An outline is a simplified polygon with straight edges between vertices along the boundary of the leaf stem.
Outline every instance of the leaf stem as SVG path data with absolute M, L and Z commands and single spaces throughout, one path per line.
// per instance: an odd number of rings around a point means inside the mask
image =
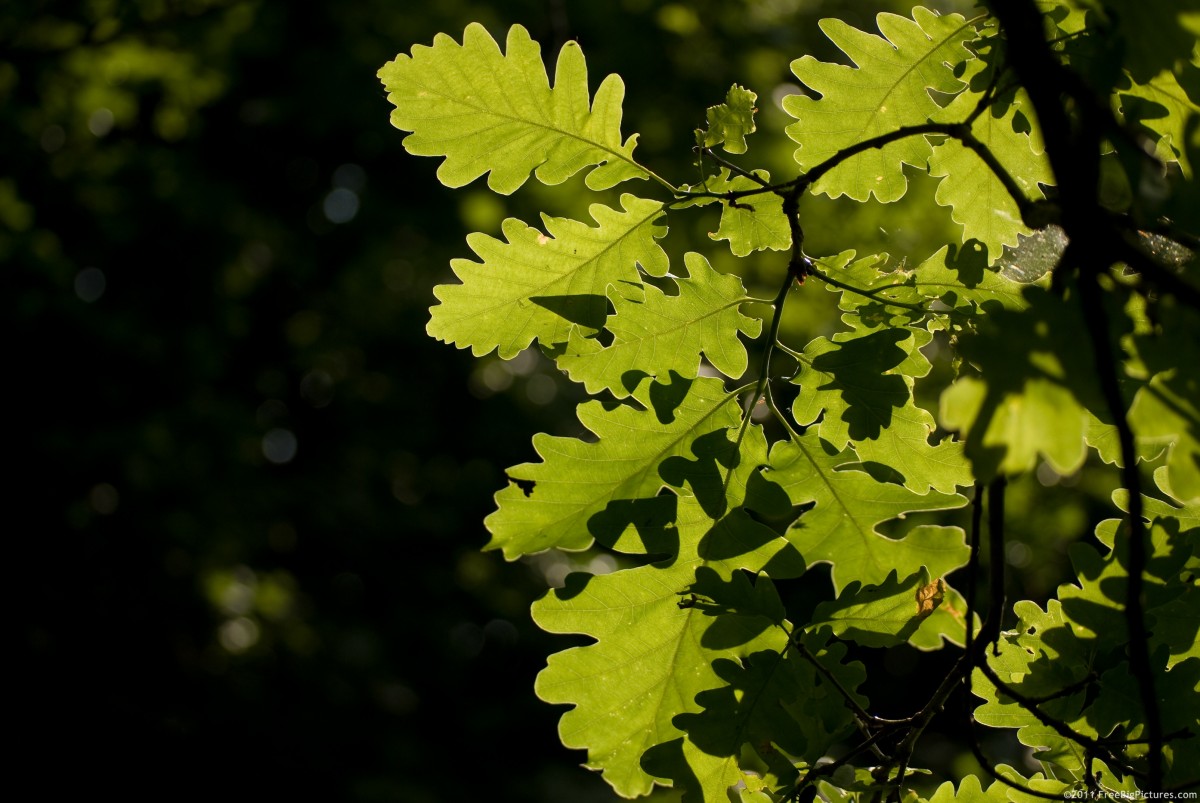
M 813 264 L 808 269 L 808 273 L 828 284 L 839 288 L 888 305 L 917 312 L 923 314 L 927 314 L 931 311 L 920 305 L 891 300 L 885 297 L 881 298 L 877 295 L 884 291 L 905 285 L 897 284 L 866 290 L 861 289 L 835 279 L 822 271 Z

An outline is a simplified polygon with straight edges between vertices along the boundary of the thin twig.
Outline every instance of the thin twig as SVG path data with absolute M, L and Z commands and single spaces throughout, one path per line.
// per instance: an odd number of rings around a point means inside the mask
M 741 167 L 718 155 L 710 148 L 703 148 L 702 153 L 706 155 L 721 166 L 726 167 L 730 172 L 749 179 L 755 182 L 764 188 L 769 189 L 772 185 L 752 171 L 748 171 Z
M 1001 679 L 995 671 L 985 662 L 981 662 L 977 668 L 994 684 L 999 692 L 1010 698 L 1044 725 L 1054 730 L 1061 736 L 1078 744 L 1086 750 L 1091 751 L 1136 777 L 1145 778 L 1146 774 L 1133 767 L 1126 756 L 1115 753 L 1103 744 L 1075 730 L 1061 720 L 1042 711 L 1037 703 L 1018 692 Z
M 830 276 L 819 269 L 812 263 L 806 272 L 811 275 L 830 285 L 856 294 L 887 305 L 909 310 L 924 314 L 929 314 L 930 310 L 920 305 L 891 300 L 885 297 L 878 297 L 878 293 L 891 289 L 906 286 L 901 284 L 886 286 L 869 290 L 864 290 L 845 283 Z

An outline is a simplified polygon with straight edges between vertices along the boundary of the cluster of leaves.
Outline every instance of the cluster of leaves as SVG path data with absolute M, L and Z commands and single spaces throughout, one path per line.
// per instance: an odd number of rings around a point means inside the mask
M 624 568 L 606 575 L 574 574 L 533 608 L 540 627 L 596 640 L 551 656 L 535 687 L 544 701 L 570 705 L 559 732 L 624 797 L 644 796 L 657 784 L 683 788 L 685 801 L 898 798 L 912 787 L 912 751 L 931 719 L 964 687 L 974 693 L 976 724 L 1015 729 L 1043 766 L 1033 775 L 977 757 L 996 782 L 942 785 L 929 798 L 1061 799 L 1073 790 L 1160 791 L 1194 786 L 1200 759 L 1197 713 L 1200 538 L 1200 366 L 1194 248 L 1200 228 L 1192 166 L 1200 147 L 1195 15 L 1164 5 L 1150 27 L 1130 2 L 1018 2 L 970 18 L 915 8 L 911 17 L 880 14 L 877 35 L 828 19 L 820 27 L 853 65 L 798 58 L 791 69 L 808 91 L 785 98 L 798 175 L 782 181 L 741 163 L 755 128 L 756 93 L 735 84 L 695 135 L 700 181 L 677 185 L 640 163 L 621 130 L 623 81 L 609 75 L 591 97 L 579 45 L 562 46 L 551 85 L 538 47 L 521 26 L 511 28 L 503 51 L 481 25 L 399 56 L 379 71 L 410 154 L 444 157 L 438 178 L 456 188 L 485 175 L 492 191 L 512 194 L 531 178 L 553 185 L 585 172 L 591 222 L 544 216 L 539 227 L 509 218 L 500 239 L 477 233 L 467 240 L 476 257 L 452 263 L 460 283 L 437 288 L 429 334 L 457 346 L 507 359 L 536 346 L 593 397 L 577 411 L 587 437 L 534 436 L 539 461 L 513 467 L 486 526 L 505 557 L 600 547 L 625 556 Z M 1078 577 L 1045 606 L 1018 601 L 1014 628 L 1004 632 L 1004 483 L 1044 463 L 1062 476 L 1078 470 L 1091 451 L 1120 474 L 1119 517 L 1099 524 L 1095 546 L 1071 548 Z M 928 170 L 962 232 L 961 240 L 898 269 L 884 254 L 809 255 L 803 248 L 804 207 L 825 196 L 894 202 L 907 192 L 906 170 Z M 903 719 L 881 719 L 861 692 L 867 669 L 848 655 L 848 644 L 879 648 L 906 643 L 922 650 L 963 649 L 936 692 Z M 738 275 L 718 273 L 703 253 L 671 254 L 667 221 L 719 205 L 716 240 L 742 258 L 767 249 L 791 254 L 775 298 L 752 298 Z M 789 296 L 821 286 L 837 295 L 843 329 L 801 345 L 783 342 L 779 322 Z M 934 414 L 916 402 L 934 340 L 952 349 L 954 375 Z M 1037 281 L 1018 280 L 1023 243 L 1052 233 L 1067 244 Z M 781 588 L 832 577 L 830 599 L 808 611 L 784 604 Z M 985 510 L 989 558 L 980 555 Z

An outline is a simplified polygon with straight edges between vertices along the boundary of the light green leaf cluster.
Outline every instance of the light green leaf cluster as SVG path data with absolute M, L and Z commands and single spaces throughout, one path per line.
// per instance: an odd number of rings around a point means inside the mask
M 1145 744 L 1135 742 L 1146 734 L 1140 714 L 1139 692 L 1124 655 L 1129 638 L 1125 617 L 1128 542 L 1119 535 L 1122 523 L 1115 519 L 1100 523 L 1095 534 L 1108 550 L 1104 555 L 1089 545 L 1077 544 L 1070 548 L 1079 583 L 1063 585 L 1044 611 L 1031 602 L 1017 603 L 1017 627 L 1001 637 L 998 653 L 988 661 L 1003 682 L 1023 696 L 1046 699 L 1039 709 L 1090 740 L 1121 738 L 1136 740 L 1125 751 L 1130 762 L 1145 755 Z M 1146 609 L 1152 628 L 1150 646 L 1156 685 L 1166 732 L 1178 732 L 1200 721 L 1196 692 L 1200 687 L 1200 616 L 1195 605 L 1200 564 L 1200 509 L 1176 507 L 1157 499 L 1145 498 L 1145 511 L 1150 520 L 1151 559 L 1146 571 Z M 1085 779 L 1086 749 L 1051 727 L 977 671 L 973 690 L 987 702 L 974 711 L 979 723 L 1017 729 L 1022 742 L 1040 750 L 1039 759 L 1053 764 L 1078 781 Z M 1200 750 L 1186 739 L 1164 746 L 1168 783 L 1190 779 Z M 1127 496 L 1117 495 L 1115 502 L 1126 510 Z M 1095 682 L 1080 686 L 1091 676 Z
M 1074 126 L 1104 124 L 1111 141 L 1095 147 L 1104 226 L 1121 228 L 1112 255 L 1089 250 L 1076 222 L 1098 190 L 1055 186 L 1061 159 L 1034 86 L 1021 84 L 1005 30 L 996 21 L 914 8 L 912 16 L 878 15 L 878 35 L 829 19 L 820 28 L 853 66 L 797 58 L 791 68 L 806 90 L 786 98 L 796 173 L 734 163 L 747 157 L 758 95 L 736 83 L 695 134 L 697 184 L 668 182 L 634 160 L 635 135 L 621 139 L 623 82 L 609 75 L 592 97 L 578 44 L 562 47 L 551 87 L 538 47 L 520 25 L 510 29 L 504 52 L 479 24 L 398 57 L 380 71 L 409 153 L 443 157 L 438 178 L 456 188 L 486 175 L 489 188 L 507 195 L 533 179 L 554 185 L 586 170 L 581 193 L 602 193 L 631 178 L 652 178 L 644 194 L 596 194 L 586 221 L 543 215 L 537 227 L 508 218 L 499 237 L 468 235 L 475 258 L 452 261 L 457 283 L 437 287 L 428 332 L 442 341 L 507 360 L 536 347 L 589 396 L 578 408 L 581 437 L 534 435 L 537 460 L 512 467 L 486 524 L 492 548 L 512 560 L 554 549 L 621 553 L 620 568 L 606 575 L 573 574 L 532 607 L 542 629 L 592 639 L 550 657 L 535 686 L 542 700 L 568 706 L 559 733 L 623 797 L 671 785 L 685 802 L 916 799 L 912 746 L 948 697 L 919 702 L 908 719 L 882 720 L 865 694 L 868 668 L 847 658 L 852 648 L 942 650 L 974 645 L 945 688 L 972 687 L 977 724 L 1014 729 L 1044 765 L 1041 773 L 991 768 L 1014 784 L 942 783 L 929 801 L 1027 801 L 1087 786 L 1131 794 L 1144 786 L 1152 737 L 1128 630 L 1131 548 L 1122 519 L 1104 520 L 1095 531 L 1103 550 L 1076 543 L 1068 549 L 1076 577 L 1046 603 L 1015 602 L 1016 626 L 982 651 L 979 605 L 948 584 L 979 588 L 978 523 L 1005 478 L 1048 467 L 1062 477 L 1095 466 L 1114 475 L 1132 458 L 1171 502 L 1141 494 L 1148 542 L 1142 608 L 1163 733 L 1194 727 L 1200 662 L 1200 318 L 1195 309 L 1195 161 L 1200 155 L 1194 47 L 1181 44 L 1194 15 L 1158 9 L 1146 17 L 1165 27 L 1165 46 L 1156 52 L 1129 2 L 1038 2 L 1051 55 L 1104 103 L 1062 106 Z M 925 170 L 938 181 L 935 198 L 962 227 L 962 237 L 929 254 L 809 255 L 802 246 L 809 207 L 838 197 L 893 202 L 906 194 L 908 172 Z M 838 321 L 795 345 L 782 319 L 789 298 L 823 284 Z M 1193 783 L 1200 739 L 1165 738 L 1163 784 Z M 710 254 L 679 247 L 668 226 L 721 206 Z M 777 286 L 773 301 L 750 297 L 746 276 Z M 1161 165 L 1130 144 L 1146 133 Z M 1114 494 L 1114 511 L 1130 512 L 1125 489 Z M 974 484 L 976 505 L 970 517 L 962 490 Z M 1078 534 L 1045 533 L 1046 547 Z

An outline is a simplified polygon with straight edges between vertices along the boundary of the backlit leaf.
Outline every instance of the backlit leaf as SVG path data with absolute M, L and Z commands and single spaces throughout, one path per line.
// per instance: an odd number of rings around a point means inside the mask
M 784 109 L 799 120 L 786 128 L 788 135 L 800 145 L 794 157 L 802 169 L 809 170 L 846 148 L 905 126 L 925 123 L 940 109 L 928 92 L 958 93 L 964 85 L 954 74 L 954 67 L 971 56 L 962 44 L 975 36 L 974 26 L 958 14 L 940 16 L 924 8 L 915 7 L 912 19 L 883 13 L 876 18 L 882 36 L 866 33 L 838 20 L 822 20 L 821 29 L 855 63 L 855 67 L 820 62 L 807 54 L 791 64 L 796 77 L 821 98 L 793 94 L 784 99 Z M 915 136 L 857 155 L 832 171 L 815 185 L 814 191 L 837 197 L 844 194 L 863 202 L 872 194 L 880 201 L 895 201 L 904 195 L 907 185 L 901 166 L 924 167 L 932 149 L 923 137 Z
M 502 358 L 511 358 L 535 341 L 547 346 L 565 342 L 576 327 L 590 334 L 603 326 L 607 307 L 606 292 L 610 284 L 622 282 L 640 283 L 639 268 L 656 277 L 667 273 L 668 259 L 656 241 L 665 234 L 660 203 L 624 194 L 620 211 L 596 203 L 589 211 L 598 224 L 595 228 L 574 220 L 545 217 L 546 234 L 511 217 L 503 223 L 504 242 L 483 234 L 472 234 L 467 240 L 482 262 L 456 258 L 451 264 L 462 283 L 437 287 L 435 293 L 440 303 L 431 308 L 429 335 L 464 348 L 479 356 L 496 349 Z
M 935 492 L 920 495 L 899 485 L 881 482 L 851 465 L 857 461 L 851 452 L 840 452 L 824 442 L 812 429 L 799 440 L 778 443 L 772 450 L 768 479 L 784 488 L 794 505 L 813 505 L 788 529 L 787 536 L 808 563 L 831 562 L 835 589 L 840 590 L 854 579 L 866 584 L 881 584 L 893 570 L 908 576 L 926 566 L 931 575 L 943 576 L 966 562 L 968 553 L 961 529 L 950 527 L 925 526 L 916 528 L 901 539 L 887 538 L 876 529 L 879 524 L 918 510 L 944 510 L 960 507 L 967 501 L 960 495 Z
M 465 29 L 462 45 L 440 33 L 431 47 L 415 46 L 411 56 L 401 54 L 378 71 L 393 106 L 392 125 L 412 133 L 404 139 L 404 147 L 414 155 L 446 157 L 437 174 L 445 185 L 458 188 L 489 172 L 488 186 L 494 191 L 508 195 L 524 184 L 531 171 L 541 183 L 559 184 L 583 168 L 598 166 L 586 177 L 589 188 L 604 189 L 628 179 L 649 176 L 632 158 L 636 135 L 622 143 L 620 131 L 624 85 L 618 76 L 607 76 L 589 104 L 586 65 L 577 41 L 565 42 L 559 54 L 553 89 L 549 85 L 539 47 L 518 24 L 509 29 L 505 54 L 483 26 L 474 22 Z
M 607 388 L 619 397 L 626 396 L 646 375 L 663 378 L 674 372 L 686 378 L 695 378 L 702 353 L 717 370 L 732 378 L 739 378 L 747 369 L 748 357 L 739 335 L 758 336 L 762 322 L 739 311 L 747 297 L 739 276 L 716 273 L 705 258 L 690 252 L 684 257 L 689 276 L 677 281 L 678 294 L 669 296 L 652 284 L 610 286 L 608 296 L 614 310 L 604 327 L 613 339 L 608 345 L 581 336 L 576 329 L 564 351 L 556 361 L 574 380 L 582 382 L 591 394 Z

